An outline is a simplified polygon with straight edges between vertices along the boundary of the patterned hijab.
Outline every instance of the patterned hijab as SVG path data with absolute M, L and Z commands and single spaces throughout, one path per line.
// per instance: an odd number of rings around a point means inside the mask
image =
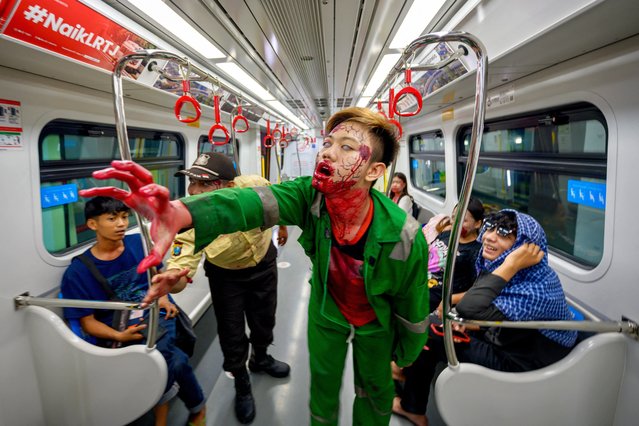
M 492 273 L 505 259 L 507 255 L 526 242 L 537 244 L 545 254 L 540 263 L 520 271 L 512 278 L 493 303 L 510 321 L 563 320 L 572 320 L 573 316 L 568 307 L 560 281 L 556 273 L 548 264 L 548 257 L 546 236 L 544 231 L 538 222 L 530 216 L 513 210 L 503 210 L 500 212 L 510 212 L 515 214 L 517 219 L 517 237 L 513 246 L 493 261 L 486 260 L 482 256 L 478 257 L 476 265 L 479 273 L 486 272 Z M 541 329 L 541 333 L 550 339 L 568 348 L 574 345 L 577 335 L 577 331 Z M 477 238 L 480 242 L 484 233 L 483 228 Z

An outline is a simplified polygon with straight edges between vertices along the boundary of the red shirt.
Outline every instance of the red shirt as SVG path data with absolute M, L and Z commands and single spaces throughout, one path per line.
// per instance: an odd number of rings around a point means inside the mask
M 369 323 L 376 319 L 376 315 L 367 298 L 362 272 L 364 263 L 363 258 L 365 238 L 372 219 L 373 206 L 372 202 L 369 211 L 360 230 L 354 240 L 346 244 L 340 244 L 334 236 L 331 251 L 328 278 L 328 289 L 340 311 L 349 323 L 358 327 Z

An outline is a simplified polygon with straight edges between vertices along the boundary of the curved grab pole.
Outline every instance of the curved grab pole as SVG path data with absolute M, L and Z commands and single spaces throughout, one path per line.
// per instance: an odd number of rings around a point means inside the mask
M 455 215 L 448 245 L 448 249 L 443 278 L 444 343 L 449 366 L 454 368 L 460 364 L 455 353 L 452 329 L 452 323 L 448 315 L 451 309 L 452 299 L 452 282 L 453 268 L 457 252 L 463 219 L 467 209 L 476 171 L 480 147 L 480 143 L 484 125 L 487 84 L 487 56 L 485 52 L 485 48 L 479 39 L 472 35 L 464 32 L 452 32 L 450 33 L 435 33 L 426 35 L 417 39 L 408 46 L 406 50 L 413 52 L 416 48 L 427 44 L 448 41 L 459 41 L 469 46 L 475 54 L 477 58 L 475 101 L 473 115 L 473 120 L 467 165 L 461 191 L 457 210 Z
M 135 53 L 121 57 L 115 65 L 112 77 L 112 83 L 114 98 L 114 105 L 116 132 L 122 160 L 128 161 L 132 161 L 131 153 L 128 141 L 128 135 L 126 125 L 122 79 L 122 73 L 127 62 L 135 60 L 140 60 L 149 59 L 149 54 L 145 52 L 143 53 Z M 149 330 L 147 342 L 147 348 L 151 349 L 155 346 L 157 335 L 159 319 L 159 308 L 157 300 L 151 304 L 149 318 Z M 144 224 L 142 216 L 134 210 L 133 211 L 142 234 L 143 250 L 145 257 L 148 255 L 152 242 L 149 230 Z M 163 59 L 178 58 L 183 61 L 185 60 L 174 55 L 168 52 L 159 52 Z M 157 272 L 156 268 L 150 268 L 147 272 L 149 286 L 153 277 Z M 171 57 L 165 57 L 164 53 L 171 55 Z

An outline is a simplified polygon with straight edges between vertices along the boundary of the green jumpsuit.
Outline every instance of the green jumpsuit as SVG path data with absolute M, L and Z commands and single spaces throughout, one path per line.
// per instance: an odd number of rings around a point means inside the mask
M 299 241 L 313 264 L 311 283 L 312 288 L 308 310 L 308 340 L 311 376 L 311 425 L 337 425 L 339 416 L 339 392 L 349 342 L 353 345 L 355 396 L 352 425 L 389 425 L 394 389 L 391 376 L 390 363 L 393 359 L 401 367 L 412 363 L 420 353 L 427 339 L 428 292 L 426 275 L 428 256 L 427 245 L 418 223 L 388 198 L 376 190 L 371 189 L 374 211 L 364 248 L 364 262 L 362 274 L 368 300 L 378 319 L 361 327 L 354 327 L 345 320 L 327 289 L 331 242 L 331 225 L 322 194 L 311 187 L 311 177 L 304 177 L 291 181 L 262 188 L 240 189 L 232 188 L 181 199 L 192 215 L 196 236 L 196 250 L 204 247 L 220 234 L 278 224 L 299 226 L 302 230 Z

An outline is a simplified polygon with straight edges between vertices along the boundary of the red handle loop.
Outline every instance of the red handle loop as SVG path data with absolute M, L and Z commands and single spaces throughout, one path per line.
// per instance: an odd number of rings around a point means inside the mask
M 377 103 L 378 112 L 384 116 L 386 118 L 388 118 L 386 114 L 383 109 L 382 105 L 382 101 L 380 100 L 378 100 Z
M 209 142 L 215 145 L 219 146 L 224 145 L 228 143 L 230 139 L 230 136 L 227 129 L 224 125 L 217 123 L 210 128 L 208 136 L 209 138 Z M 224 132 L 224 134 L 225 140 L 222 142 L 218 142 L 213 139 L 213 135 L 216 130 L 220 130 Z
M 249 130 L 250 127 L 248 121 L 245 116 L 243 116 L 241 104 L 237 106 L 237 114 L 234 118 L 232 123 L 232 127 L 235 132 L 238 133 L 243 133 Z M 242 129 L 238 129 L 236 125 L 238 121 L 243 121 L 245 125 L 246 126 Z
M 298 151 L 304 151 L 309 147 L 311 140 L 312 139 L 308 136 L 305 136 L 304 138 L 304 142 L 300 145 L 298 145 Z
M 271 134 L 272 138 L 277 142 L 278 142 L 282 139 L 283 135 L 283 134 L 282 130 L 276 127 Z M 277 131 L 277 136 L 276 134 Z
M 271 148 L 273 145 L 274 144 L 272 136 L 269 134 L 268 134 L 264 137 L 263 142 L 263 144 L 264 148 Z M 267 143 L 267 141 L 270 141 L 270 143 Z
M 393 104 L 394 104 L 393 109 L 395 113 L 399 116 L 406 117 L 415 116 L 421 111 L 422 107 L 422 99 L 421 95 L 418 90 L 411 86 L 406 86 L 399 91 L 395 96 Z M 417 103 L 417 109 L 413 111 L 403 112 L 397 111 L 397 104 L 400 98 L 405 95 L 411 95 L 416 99 Z
M 190 91 L 190 84 L 188 80 L 182 80 L 183 90 L 183 94 L 176 102 L 174 109 L 174 113 L 176 117 L 180 122 L 187 123 L 192 123 L 200 119 L 201 113 L 201 108 L 199 103 L 191 96 Z M 185 103 L 191 104 L 195 110 L 195 117 L 185 116 L 181 116 L 181 110 Z
M 404 117 L 415 116 L 421 111 L 422 107 L 422 97 L 418 90 L 411 86 L 412 78 L 412 72 L 410 68 L 405 69 L 405 81 L 407 85 L 396 94 L 394 98 L 393 105 L 393 110 L 400 116 Z M 402 96 L 409 95 L 413 96 L 416 100 L 418 105 L 416 110 L 411 112 L 399 112 L 397 109 L 397 104 Z
M 227 144 L 230 140 L 230 136 L 228 131 L 226 127 L 222 124 L 220 124 L 220 117 L 219 96 L 215 94 L 214 99 L 214 103 L 215 117 L 216 123 L 210 128 L 209 133 L 209 142 L 215 145 L 219 146 Z M 213 140 L 213 135 L 216 130 L 222 130 L 226 139 L 222 142 L 217 142 Z
M 249 130 L 249 124 L 247 119 L 242 115 L 237 115 L 233 120 L 232 124 L 233 130 L 237 133 L 243 133 Z M 245 125 L 245 128 L 241 129 L 237 129 L 237 122 L 239 121 L 243 121 Z
M 398 138 L 401 138 L 403 134 L 403 130 L 401 125 L 398 121 L 394 119 L 390 119 L 389 121 L 394 125 L 396 126 L 399 132 L 399 134 Z
M 287 148 L 289 144 L 288 140 L 282 139 L 279 143 L 280 148 L 283 149 Z

